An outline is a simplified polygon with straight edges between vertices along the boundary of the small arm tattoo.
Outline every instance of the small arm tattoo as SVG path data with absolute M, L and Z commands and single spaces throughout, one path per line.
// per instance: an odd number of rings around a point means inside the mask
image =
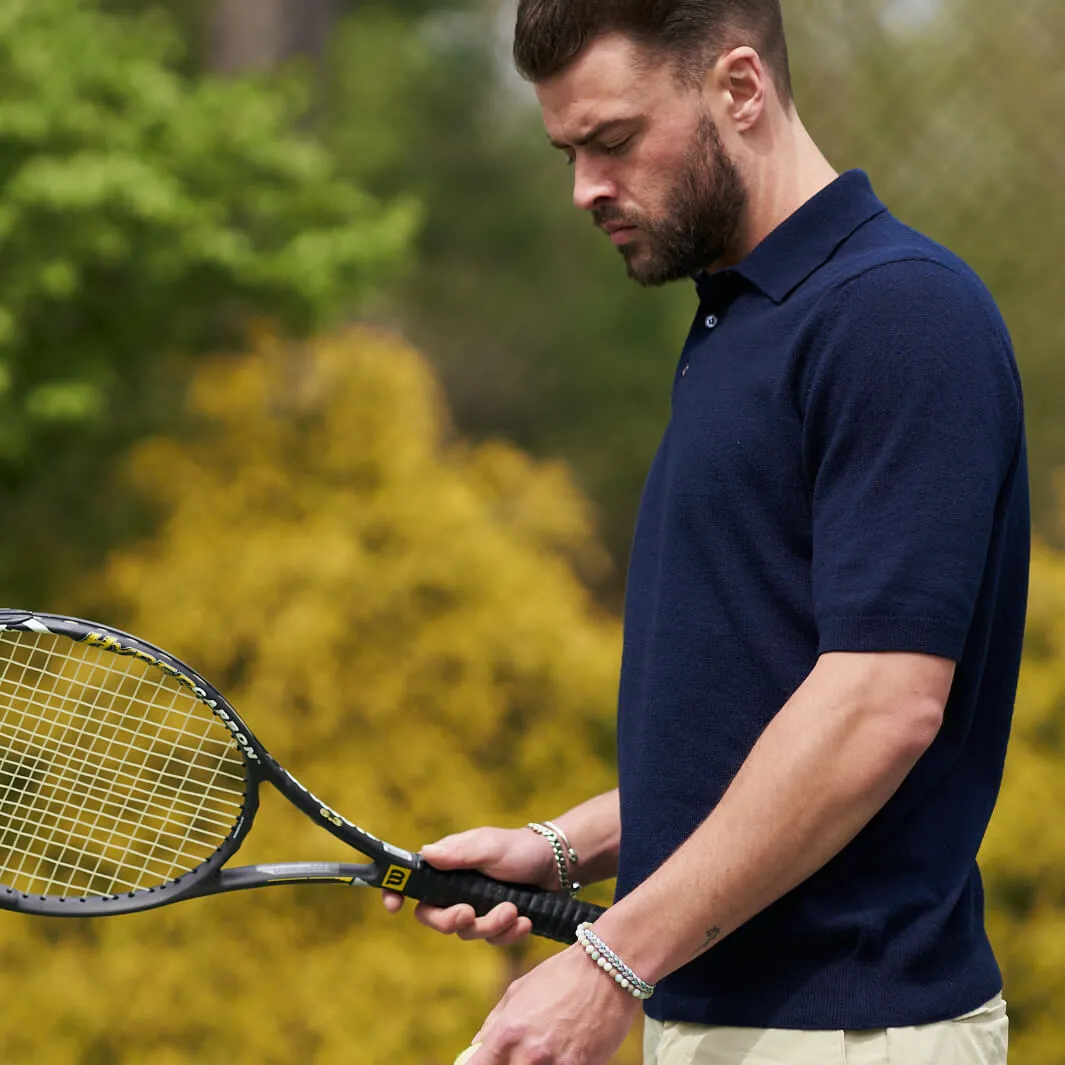
M 693 953 L 692 958 L 693 959 L 706 952 L 720 937 L 721 931 L 719 927 L 715 926 L 707 930 L 705 934 L 705 939 L 702 945 Z

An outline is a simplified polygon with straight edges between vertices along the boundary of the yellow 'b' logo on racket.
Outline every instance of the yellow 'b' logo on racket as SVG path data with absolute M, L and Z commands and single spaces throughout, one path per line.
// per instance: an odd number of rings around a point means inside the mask
M 388 869 L 382 882 L 382 887 L 398 892 L 402 892 L 406 887 L 411 875 L 411 870 L 400 866 L 392 865 Z

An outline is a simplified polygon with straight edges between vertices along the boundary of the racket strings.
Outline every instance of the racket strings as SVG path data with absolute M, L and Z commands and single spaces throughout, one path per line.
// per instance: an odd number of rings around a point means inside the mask
M 63 720 L 57 715 L 48 720 L 49 729 L 47 739 L 67 760 L 61 764 L 57 759 L 53 761 L 52 766 L 63 771 L 56 773 L 61 787 L 75 782 L 84 783 L 84 780 L 68 780 L 64 772 L 73 768 L 76 759 L 71 756 L 70 751 L 80 749 L 76 744 L 71 747 L 62 745 L 53 734 L 56 725 Z M 63 824 L 64 818 L 68 820 L 67 843 L 71 840 L 73 833 L 69 827 L 70 815 L 80 809 L 69 801 L 68 793 L 74 794 L 68 789 L 59 793 L 59 818 L 53 821 L 53 831 L 47 835 L 42 833 L 39 842 L 43 844 L 43 849 L 46 853 L 52 850 L 57 842 L 57 829 Z M 113 710 L 114 691 L 102 685 L 98 686 L 86 685 L 83 693 L 83 697 L 92 692 L 92 697 L 88 704 L 90 709 L 102 709 L 104 702 L 103 696 L 107 696 L 108 708 Z M 122 803 L 117 817 L 113 817 L 113 822 L 106 844 L 113 846 L 118 835 L 117 824 L 128 810 L 128 799 Z M 103 829 L 99 809 L 87 826 L 75 816 L 73 820 L 78 827 L 88 827 L 89 838 Z M 30 693 L 19 692 L 29 701 L 29 705 L 40 705 L 41 684 L 37 682 Z M 104 860 L 104 853 L 98 853 L 90 874 L 91 880 L 98 880 L 101 866 Z M 52 673 L 48 678 L 53 682 L 49 694 L 55 703 L 58 689 L 55 682 L 62 678 Z M 33 852 L 24 852 L 16 873 L 21 875 L 25 870 L 26 860 Z M 35 739 L 42 719 L 38 718 L 35 722 L 34 734 L 30 739 Z M 117 884 L 125 885 L 125 881 L 116 872 L 115 879 Z M 138 719 L 138 726 L 133 735 L 140 736 L 142 721 Z M 63 700 L 59 700 L 61 709 L 70 710 Z M 46 888 L 57 887 L 50 878 Z M 34 809 L 35 804 L 31 803 L 29 814 L 37 813 Z M 124 674 L 128 676 L 130 668 L 128 664 Z M 105 753 L 110 753 L 111 743 Z M 93 774 L 99 775 L 98 767 Z M 131 701 L 136 702 L 136 694 Z M 81 729 L 82 735 L 87 730 Z
M 115 895 L 165 884 L 202 863 L 230 836 L 244 809 L 246 778 L 242 757 L 227 729 L 182 683 L 148 663 L 47 633 L 0 632 L 0 871 L 0 883 L 26 894 L 72 897 Z
M 128 859 L 131 854 L 140 855 L 144 852 L 130 845 L 131 834 L 122 832 L 119 827 L 131 806 L 131 793 L 141 789 L 127 788 L 117 809 L 101 810 L 98 805 L 89 823 L 76 817 L 76 808 L 67 796 L 59 805 L 60 818 L 56 827 L 62 830 L 64 817 L 70 818 L 72 813 L 82 829 L 88 828 L 90 834 L 108 830 L 106 844 L 112 848 L 124 839 L 126 843 L 119 855 L 120 862 Z M 69 745 L 61 752 L 66 755 L 66 762 L 54 759 L 51 766 L 57 769 L 60 783 L 69 789 L 71 775 L 78 779 L 79 786 L 86 786 L 84 773 L 69 773 L 80 763 L 84 764 L 87 760 L 71 757 L 71 750 Z M 90 705 L 95 708 L 102 707 L 101 694 L 110 695 L 109 702 L 113 702 L 114 692 L 102 685 L 96 687 Z M 154 800 L 159 799 L 164 791 L 165 778 L 157 776 L 155 785 L 148 793 L 149 809 Z M 94 868 L 89 870 L 94 877 L 98 877 L 106 855 L 98 852 Z M 52 726 L 48 738 L 54 746 L 58 743 L 55 734 L 56 718 L 48 723 Z M 50 836 L 42 836 L 41 840 L 46 846 L 57 842 L 57 832 L 53 831 Z M 140 718 L 133 734 L 137 738 L 144 734 L 144 718 Z M 94 768 L 94 775 L 98 779 L 107 762 L 106 757 Z M 31 819 L 35 822 L 39 814 L 32 802 L 30 808 Z M 108 743 L 104 755 L 113 754 L 114 740 Z M 144 765 L 138 765 L 137 778 L 143 775 Z M 161 871 L 154 867 L 152 871 L 153 877 L 159 877 Z M 72 749 L 80 751 L 81 745 L 75 741 Z M 25 860 L 19 865 L 19 871 L 25 871 Z M 130 881 L 120 878 L 119 883 L 124 886 Z M 129 665 L 123 675 L 129 676 Z M 139 702 L 134 694 L 132 702 Z M 55 693 L 55 684 L 53 679 L 53 697 Z M 90 730 L 81 729 L 82 735 Z M 89 792 L 95 790 L 89 785 Z M 46 776 L 44 783 L 49 783 Z M 107 824 L 109 818 L 112 824 Z

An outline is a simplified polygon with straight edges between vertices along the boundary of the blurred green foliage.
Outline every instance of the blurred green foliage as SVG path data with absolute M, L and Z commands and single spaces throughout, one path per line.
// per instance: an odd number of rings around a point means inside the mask
M 601 531 L 617 565 L 600 589 L 607 601 L 618 601 L 641 484 L 668 414 L 668 382 L 694 306 L 693 290 L 686 284 L 648 293 L 626 281 L 618 255 L 570 204 L 569 171 L 547 146 L 532 91 L 508 69 L 513 0 L 356 0 L 342 4 L 325 62 L 307 80 L 314 94 L 310 123 L 345 175 L 378 196 L 414 195 L 425 210 L 407 271 L 388 286 L 387 320 L 398 323 L 437 366 L 460 429 L 480 438 L 501 434 L 538 454 L 565 457 L 600 508 Z M 805 121 L 838 168 L 864 167 L 893 212 L 966 257 L 992 288 L 1013 331 L 1027 388 L 1036 518 L 1045 534 L 1060 543 L 1051 482 L 1054 468 L 1065 464 L 1065 420 L 1057 414 L 1065 384 L 1065 319 L 1059 311 L 1057 249 L 1065 238 L 1065 213 L 1060 210 L 1065 164 L 1055 131 L 1065 110 L 1065 81 L 1055 74 L 1065 43 L 1065 8 L 1056 0 L 862 0 L 795 0 L 785 5 L 797 98 Z M 107 0 L 111 5 L 170 12 L 190 28 L 192 10 L 208 11 L 208 0 Z
M 1025 387 L 1033 487 L 1033 509 L 1040 531 L 1059 546 L 1065 546 L 1054 484 L 1055 471 L 1065 465 L 1065 360 L 1065 317 L 1058 249 L 1065 243 L 1065 159 L 1060 132 L 1065 111 L 1065 6 L 1058 0 L 850 0 L 797 0 L 785 5 L 801 109 L 809 128 L 838 167 L 862 166 L 869 171 L 881 197 L 899 217 L 950 247 L 969 262 L 991 289 L 1012 332 Z
M 96 517 L 79 499 L 100 503 L 83 489 L 89 476 L 99 477 L 109 455 L 172 411 L 176 368 L 196 354 L 239 343 L 247 320 L 267 315 L 284 327 L 303 334 L 336 321 L 382 284 L 408 243 L 417 214 L 409 201 L 386 209 L 339 173 L 326 149 L 294 130 L 306 96 L 295 79 L 253 82 L 181 74 L 182 41 L 158 19 L 106 15 L 77 0 L 9 0 L 0 9 L 0 479 L 9 496 L 9 533 L 44 530 L 28 572 L 26 553 L 0 553 L 0 581 L 21 591 L 19 574 L 38 573 L 37 594 L 56 566 L 49 526 L 84 524 L 87 537 Z
M 693 310 L 693 285 L 647 293 L 628 282 L 616 251 L 570 203 L 570 172 L 562 155 L 550 149 L 529 88 L 506 75 L 507 26 L 500 27 L 493 5 L 471 5 L 460 13 L 443 3 L 434 17 L 414 23 L 401 9 L 359 8 L 338 26 L 325 76 L 317 126 L 346 173 L 378 194 L 410 189 L 425 207 L 411 269 L 390 290 L 394 314 L 440 372 L 459 428 L 478 438 L 503 435 L 540 455 L 565 457 L 600 508 L 602 533 L 617 565 L 599 589 L 616 602 L 642 482 L 668 414 L 668 383 Z

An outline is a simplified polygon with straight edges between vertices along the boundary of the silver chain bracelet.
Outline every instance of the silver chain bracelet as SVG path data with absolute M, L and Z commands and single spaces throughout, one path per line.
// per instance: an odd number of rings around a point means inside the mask
M 655 990 L 655 986 L 641 979 L 593 932 L 590 923 L 582 923 L 576 930 L 577 941 L 592 961 L 623 990 L 642 1001 L 650 998 Z
M 570 878 L 569 862 L 576 868 L 578 857 L 562 830 L 550 822 L 529 822 L 526 827 L 536 832 L 545 838 L 552 847 L 561 888 L 569 897 L 574 897 L 580 889 L 581 885 Z
M 556 833 L 562 843 L 564 844 L 569 862 L 575 867 L 579 861 L 577 853 L 570 843 L 570 842 L 564 831 L 552 821 L 543 821 L 543 826 Z

